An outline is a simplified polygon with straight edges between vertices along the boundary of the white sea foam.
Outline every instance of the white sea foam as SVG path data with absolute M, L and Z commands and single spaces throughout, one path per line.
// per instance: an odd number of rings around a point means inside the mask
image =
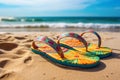
M 0 27 L 44 27 L 57 28 L 68 28 L 72 27 L 75 28 L 73 27 L 80 28 L 120 28 L 120 24 L 110 24 L 96 23 L 83 23 L 79 22 L 81 23 L 0 23 Z
M 11 20 L 16 18 L 13 17 L 0 17 L 0 20 L 5 19 Z

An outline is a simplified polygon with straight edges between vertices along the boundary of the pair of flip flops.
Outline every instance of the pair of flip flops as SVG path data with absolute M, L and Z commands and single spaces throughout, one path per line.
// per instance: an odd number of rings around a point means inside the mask
M 87 31 L 95 34 L 96 34 L 99 40 L 97 45 L 90 43 L 92 44 L 88 44 L 86 40 L 82 37 L 83 34 L 87 33 L 88 32 L 84 32 L 84 33 L 80 35 L 82 36 L 79 35 L 75 33 L 65 33 L 58 36 L 58 38 L 57 42 L 54 41 L 46 36 L 40 36 L 35 39 L 32 43 L 31 49 L 34 53 L 39 54 L 50 61 L 59 65 L 65 66 L 68 67 L 72 67 L 85 68 L 89 68 L 97 66 L 99 64 L 100 58 L 103 58 L 109 56 L 111 53 L 112 52 L 110 48 L 105 47 L 101 47 L 101 39 L 97 32 L 91 31 Z M 64 38 L 67 37 L 71 37 L 75 39 L 70 39 L 68 40 Z M 81 45 L 84 45 L 84 47 L 81 47 Z M 71 44 L 73 45 L 68 45 Z

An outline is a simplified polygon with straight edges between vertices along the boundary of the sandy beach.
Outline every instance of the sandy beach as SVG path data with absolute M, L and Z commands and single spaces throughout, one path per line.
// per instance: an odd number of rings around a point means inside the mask
M 41 57 L 41 56 L 34 53 L 30 50 L 31 44 L 31 43 L 36 36 L 42 36 L 40 35 L 47 36 L 55 40 L 57 35 L 58 35 L 64 32 L 15 32 L 9 33 L 4 32 L 0 33 L 0 80 L 119 80 L 120 78 L 120 68 L 119 70 L 120 64 L 120 42 L 119 44 L 120 38 L 120 33 L 118 32 L 99 32 L 102 38 L 102 46 L 104 46 L 109 47 L 113 49 L 113 53 L 112 56 L 109 57 L 104 59 L 101 59 L 100 64 L 100 65 L 94 68 L 86 69 L 81 69 L 83 68 L 77 69 L 73 69 L 60 67 L 53 64 L 49 62 L 45 59 Z M 89 42 L 97 42 L 97 39 L 93 38 L 90 38 L 92 37 L 88 35 L 87 38 Z M 81 33 L 80 31 L 79 33 Z

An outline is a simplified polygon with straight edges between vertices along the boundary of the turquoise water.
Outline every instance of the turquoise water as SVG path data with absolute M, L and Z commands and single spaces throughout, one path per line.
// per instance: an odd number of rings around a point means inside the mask
M 59 27 L 63 28 L 74 27 L 82 28 L 80 27 L 88 28 L 92 27 L 93 28 L 119 28 L 120 26 L 120 17 L 1 17 L 0 20 L 0 27 L 50 27 L 55 28 Z
M 8 17 L 10 18 L 2 18 L 1 21 L 4 22 L 21 22 L 19 23 L 28 22 L 43 22 L 58 23 L 58 22 L 65 23 L 81 23 L 79 22 L 84 23 L 103 23 L 116 24 L 120 24 L 120 17 L 10 17 L 12 18 Z

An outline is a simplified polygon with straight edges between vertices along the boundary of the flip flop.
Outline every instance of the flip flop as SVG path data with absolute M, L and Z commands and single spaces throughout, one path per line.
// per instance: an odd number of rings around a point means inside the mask
M 91 30 L 92 31 L 87 31 L 82 33 L 81 36 L 82 36 L 86 33 L 91 33 L 95 34 L 98 38 L 98 45 L 90 43 L 88 45 L 87 43 L 88 51 L 91 52 L 91 54 L 98 56 L 101 58 L 103 58 L 107 57 L 111 55 L 112 51 L 110 48 L 106 47 L 101 47 L 101 39 L 100 35 L 96 32 Z M 76 36 L 78 36 L 78 34 L 74 33 L 66 33 L 59 35 L 58 38 L 67 37 L 71 37 L 76 39 L 65 39 L 61 41 L 61 43 L 65 44 L 69 44 L 67 45 L 74 47 L 76 50 L 85 52 L 85 47 L 80 47 L 84 44 L 81 43 L 81 39 L 80 41 Z M 87 55 L 87 52 L 86 53 Z
M 63 66 L 69 67 L 82 68 L 89 68 L 97 66 L 99 63 L 99 57 L 92 55 L 85 55 L 79 54 L 82 52 L 75 50 L 74 50 L 70 48 L 60 47 L 60 44 L 58 44 L 51 39 L 45 36 L 40 36 L 36 38 L 32 43 L 31 49 L 34 53 L 39 54 L 46 59 L 56 64 Z

